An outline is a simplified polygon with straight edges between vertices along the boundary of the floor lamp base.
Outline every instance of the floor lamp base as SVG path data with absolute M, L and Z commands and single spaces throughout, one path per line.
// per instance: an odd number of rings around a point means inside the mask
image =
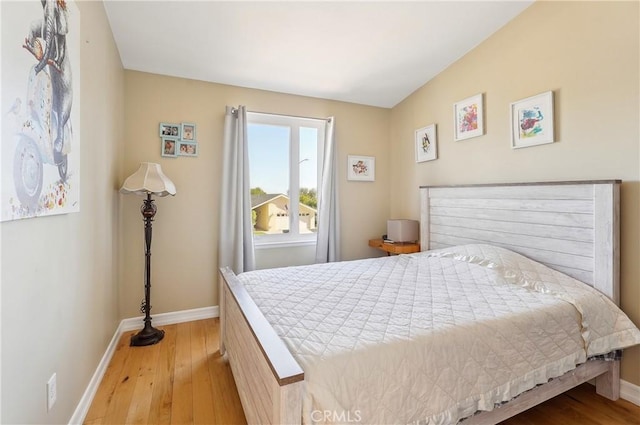
M 131 336 L 130 346 L 146 346 L 155 344 L 162 340 L 165 334 L 164 330 L 160 330 L 155 328 L 151 326 L 148 326 L 138 333 Z

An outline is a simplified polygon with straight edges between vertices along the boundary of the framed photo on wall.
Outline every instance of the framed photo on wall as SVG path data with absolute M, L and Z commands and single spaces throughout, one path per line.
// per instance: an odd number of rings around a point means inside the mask
M 186 142 L 182 141 L 178 143 L 180 144 L 179 145 L 177 154 L 180 156 L 189 156 L 194 157 L 198 156 L 198 144 L 194 142 Z
M 553 91 L 550 91 L 511 103 L 510 109 L 511 123 L 511 144 L 513 149 L 521 148 L 551 143 L 554 143 Z
M 173 138 L 161 137 L 161 156 L 166 157 L 176 157 L 177 155 L 178 144 L 178 140 Z
M 181 123 L 181 140 L 187 142 L 194 142 L 197 140 L 196 137 L 196 125 L 192 123 Z
M 458 141 L 480 136 L 484 134 L 483 121 L 483 94 L 479 94 L 454 103 L 454 140 Z
M 375 181 L 375 158 L 370 156 L 348 155 L 347 168 L 347 179 L 353 181 Z
M 415 154 L 416 162 L 423 162 L 437 159 L 437 144 L 436 125 L 432 124 L 415 131 Z
M 181 137 L 181 124 L 165 123 L 160 123 L 159 133 L 160 137 L 164 137 L 179 138 Z

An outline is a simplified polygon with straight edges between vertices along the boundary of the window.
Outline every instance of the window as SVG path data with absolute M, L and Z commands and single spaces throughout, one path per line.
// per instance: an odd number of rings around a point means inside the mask
M 252 211 L 252 221 L 256 246 L 273 246 L 283 244 L 315 242 L 318 219 L 317 202 L 318 185 L 322 168 L 325 121 L 321 119 L 313 119 L 258 113 L 247 113 Z

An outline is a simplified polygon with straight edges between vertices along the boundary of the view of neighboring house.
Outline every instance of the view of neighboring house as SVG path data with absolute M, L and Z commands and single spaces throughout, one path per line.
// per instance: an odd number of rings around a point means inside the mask
M 252 211 L 255 211 L 254 220 L 254 229 L 256 233 L 275 234 L 281 233 L 289 231 L 289 197 L 283 194 L 252 194 Z M 317 211 L 303 203 L 299 203 L 299 234 L 315 232 L 317 220 Z

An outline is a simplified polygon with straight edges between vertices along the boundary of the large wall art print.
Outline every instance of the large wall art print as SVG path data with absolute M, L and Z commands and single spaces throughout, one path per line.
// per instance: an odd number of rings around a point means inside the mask
M 78 212 L 80 207 L 80 15 L 78 7 L 73 1 L 57 0 L 35 0 L 37 1 L 0 2 L 1 12 L 1 102 L 0 195 L 0 220 L 5 221 L 34 217 Z

